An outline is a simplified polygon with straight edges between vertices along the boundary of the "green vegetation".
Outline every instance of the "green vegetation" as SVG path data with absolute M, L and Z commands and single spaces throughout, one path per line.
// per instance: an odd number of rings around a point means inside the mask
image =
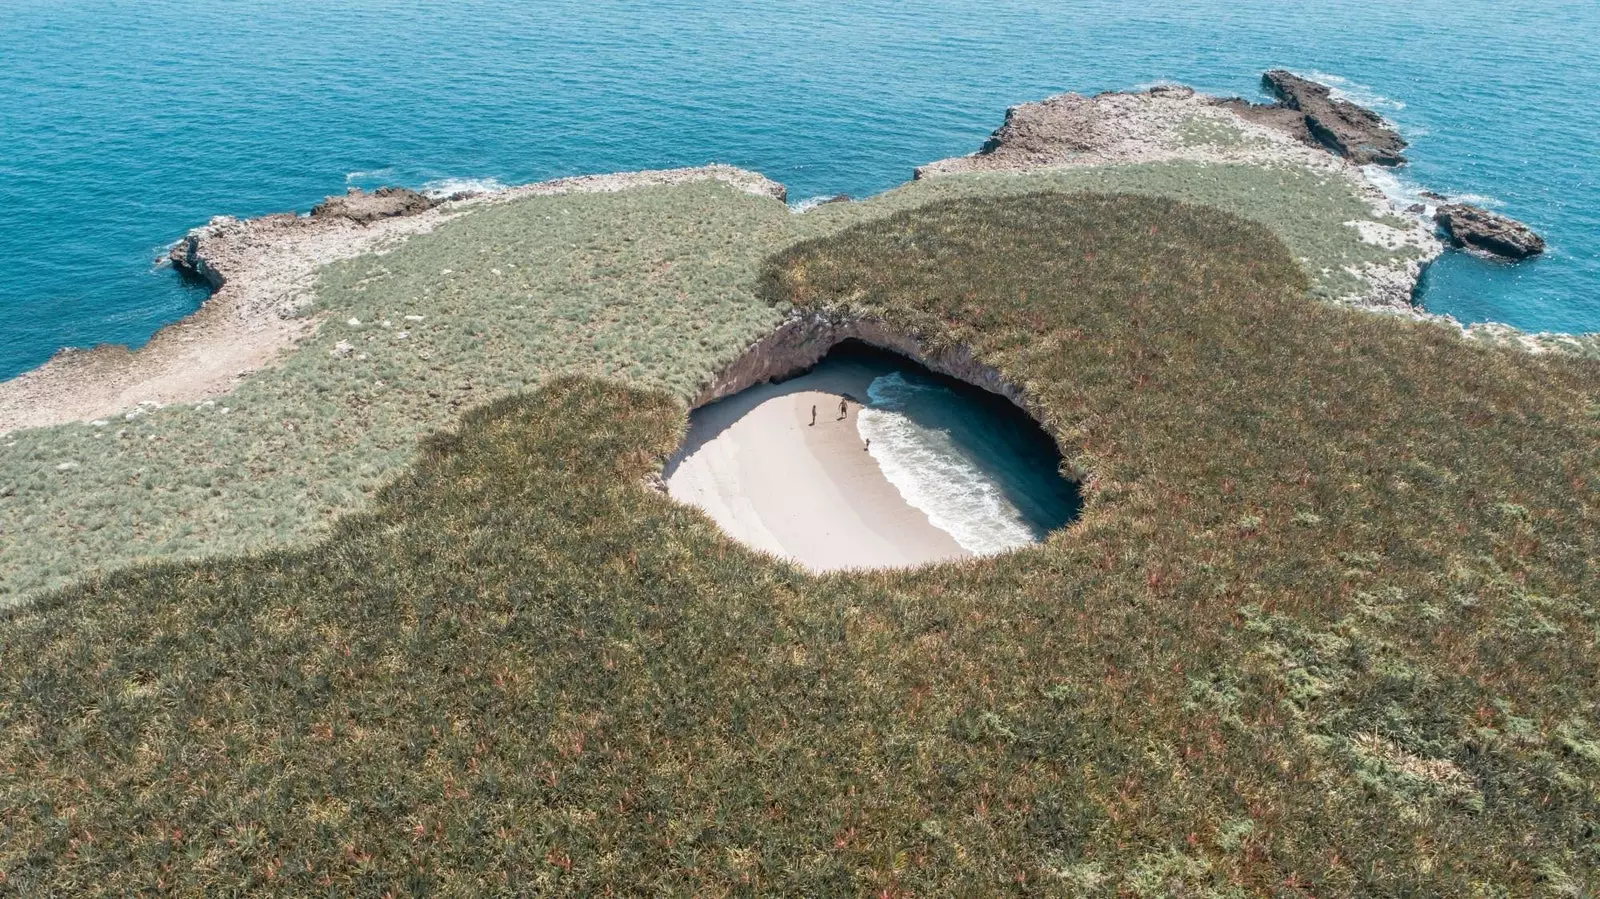
M 1196 147 L 1207 146 L 1227 148 L 1236 148 L 1263 142 L 1252 138 L 1235 125 L 1220 119 L 1196 115 L 1182 121 L 1175 132 L 1180 145 L 1184 147 Z
M 1337 297 L 1356 289 L 1345 267 L 1393 258 L 1343 223 L 1371 219 L 1372 211 L 1346 180 L 1306 169 L 1169 164 L 1024 175 L 970 176 L 913 183 L 864 202 L 828 205 L 797 217 L 778 204 L 713 182 L 621 192 L 537 197 L 483 209 L 384 254 L 332 266 L 326 273 L 313 306 L 325 324 L 275 371 L 258 374 L 229 396 L 196 408 L 170 408 L 99 427 L 75 425 L 0 436 L 0 607 L 82 576 L 150 559 L 182 559 L 305 544 L 325 536 L 339 515 L 368 507 L 372 494 L 414 458 L 417 436 L 453 425 L 464 410 L 537 385 L 557 373 L 585 373 L 692 397 L 706 380 L 776 322 L 780 313 L 755 295 L 761 259 L 788 245 L 940 199 L 1050 191 L 1102 190 L 1166 196 L 1229 210 L 1273 228 L 1312 275 L 1315 296 Z M 332 355 L 339 340 L 356 347 L 349 357 Z
M 894 895 L 1583 895 L 1600 889 L 1600 607 L 1600 363 L 1481 347 L 1448 332 L 1305 301 L 1306 274 L 1266 228 L 1210 209 L 1139 197 L 1027 195 L 926 205 L 786 248 L 755 285 L 768 303 L 879 315 L 935 344 L 965 343 L 1032 393 L 1049 427 L 1089 474 L 1083 519 L 1042 546 L 994 559 L 910 571 L 812 577 L 731 544 L 701 515 L 642 486 L 685 427 L 684 407 L 667 393 L 568 376 L 470 413 L 454 432 L 426 441 L 420 461 L 315 547 L 110 574 L 18 610 L 0 632 L 0 876 L 17 893 L 225 892 Z

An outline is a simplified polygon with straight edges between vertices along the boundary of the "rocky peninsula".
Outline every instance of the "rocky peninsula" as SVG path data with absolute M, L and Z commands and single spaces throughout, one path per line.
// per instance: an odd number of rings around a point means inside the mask
M 306 215 L 284 213 L 249 219 L 221 216 L 188 234 L 172 248 L 167 258 L 176 269 L 210 284 L 214 292 L 198 312 L 163 329 L 136 353 L 118 345 L 64 351 L 45 365 L 0 384 L 0 432 L 116 416 L 141 406 L 191 402 L 222 394 L 316 329 L 317 319 L 305 315 L 319 271 L 330 263 L 367 254 L 383 254 L 406 240 L 487 205 L 566 193 L 615 192 L 632 188 L 714 180 L 781 201 L 787 197 L 783 187 L 759 175 L 725 166 L 563 178 L 494 192 L 457 194 L 439 199 L 396 187 L 327 198 Z
M 314 537 L 338 515 L 353 509 L 412 453 L 417 435 L 449 424 L 460 411 L 566 371 L 597 372 L 667 388 L 691 405 L 802 367 L 842 336 L 871 337 L 877 324 L 836 318 L 784 317 L 755 295 L 755 271 L 766 257 L 792 243 L 941 200 L 1042 192 L 1131 193 L 1214 207 L 1265 226 L 1289 246 L 1319 299 L 1408 318 L 1450 321 L 1415 309 L 1412 294 L 1424 265 L 1445 249 L 1428 209 L 1402 210 L 1369 181 L 1363 168 L 1312 138 L 1301 109 L 1208 97 L 1178 86 L 1138 92 L 1059 96 L 1013 108 L 989 142 L 975 154 L 923 165 L 904 186 L 863 200 L 822 204 L 792 215 L 783 187 L 757 174 L 723 166 L 566 179 L 485 194 L 431 197 L 399 188 L 331 197 L 306 214 L 214 219 L 175 245 L 170 262 L 215 288 L 199 312 L 163 330 L 138 353 L 114 346 L 66 353 L 0 388 L 0 489 L 14 492 L 0 507 L 0 528 L 17 537 L 0 548 L 0 604 L 80 573 L 155 556 L 177 558 L 258 545 Z M 170 483 L 159 508 L 84 532 L 77 524 L 92 506 L 147 504 L 151 483 Z M 915 347 L 908 335 L 879 335 L 884 345 L 1017 399 L 1024 395 Z M 1578 339 L 1476 325 L 1465 333 L 1535 349 L 1564 348 Z M 243 469 L 261 485 L 248 501 L 225 488 Z
M 429 196 L 397 186 L 327 198 L 305 215 L 286 213 L 245 220 L 221 216 L 178 241 L 168 256 L 174 268 L 209 282 L 215 292 L 197 313 L 164 329 L 137 353 L 116 345 L 62 352 L 45 366 L 0 384 L 0 432 L 117 415 L 138 406 L 194 401 L 218 395 L 304 337 L 317 323 L 305 314 L 317 271 L 331 262 L 386 250 L 481 206 L 544 194 L 615 190 L 712 178 L 782 201 L 785 188 L 759 175 L 723 166 L 570 178 L 492 192 Z M 1516 260 L 1542 251 L 1544 243 L 1525 226 L 1477 207 L 1441 200 L 1439 207 L 1398 208 L 1363 175 L 1362 164 L 1403 165 L 1405 141 L 1380 115 L 1334 96 L 1328 87 L 1276 69 L 1263 75 L 1263 85 L 1280 98 L 1277 104 L 1213 97 L 1176 85 L 1090 96 L 1068 93 L 1007 109 L 1005 121 L 977 153 L 917 167 L 915 179 L 987 172 L 1011 173 L 1184 161 L 1223 165 L 1295 166 L 1347 180 L 1369 199 L 1374 215 L 1354 224 L 1364 241 L 1408 255 L 1352 270 L 1362 285 L 1338 298 L 1352 305 L 1414 313 L 1413 294 L 1423 267 L 1450 243 L 1482 253 Z M 1497 335 L 1514 334 L 1503 326 L 1488 326 Z

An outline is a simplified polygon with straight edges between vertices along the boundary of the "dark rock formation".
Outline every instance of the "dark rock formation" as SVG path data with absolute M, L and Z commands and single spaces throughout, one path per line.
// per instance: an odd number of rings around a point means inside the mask
M 1509 218 L 1472 205 L 1456 203 L 1438 207 L 1434 219 L 1456 246 L 1468 248 L 1506 259 L 1519 260 L 1545 251 L 1545 242 L 1526 225 Z
M 439 202 L 410 189 L 393 187 L 383 187 L 370 194 L 353 187 L 346 195 L 329 197 L 312 208 L 311 215 L 315 218 L 341 217 L 363 225 L 379 219 L 418 214 L 431 208 Z
M 1302 113 L 1306 129 L 1320 142 L 1357 164 L 1401 165 L 1406 161 L 1402 153 L 1408 144 L 1381 116 L 1356 104 L 1333 98 L 1329 87 L 1282 70 L 1272 70 L 1263 75 L 1263 83 L 1282 101 L 1282 106 Z
M 186 277 L 200 280 L 206 282 L 212 290 L 220 289 L 225 281 L 222 275 L 208 266 L 200 252 L 201 241 L 198 234 L 191 233 L 170 248 L 167 257 L 174 268 Z

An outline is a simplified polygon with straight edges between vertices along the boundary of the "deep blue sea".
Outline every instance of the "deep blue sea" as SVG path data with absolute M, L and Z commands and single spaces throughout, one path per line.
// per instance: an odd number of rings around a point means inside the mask
M 1330 78 L 1396 121 L 1415 143 L 1406 183 L 1479 196 L 1544 232 L 1553 247 L 1547 258 L 1512 267 L 1453 254 L 1432 268 L 1422 291 L 1426 306 L 1469 320 L 1499 319 L 1529 329 L 1600 331 L 1600 116 L 1590 100 L 1600 77 L 1600 4 L 1592 0 L 1393 0 L 1130 2 L 1025 2 L 1021 0 L 802 0 L 765 4 L 718 0 L 455 0 L 448 2 L 265 0 L 0 0 L 0 378 L 37 366 L 63 345 L 136 344 L 200 304 L 204 294 L 151 262 L 166 245 L 215 214 L 252 215 L 308 206 L 351 185 L 435 186 L 455 180 L 515 183 L 581 173 L 726 162 L 757 170 L 790 186 L 791 197 L 879 192 L 908 178 L 915 164 L 975 150 L 1011 105 L 1066 90 L 1090 92 L 1178 80 L 1209 91 L 1257 96 L 1259 72 L 1276 65 Z

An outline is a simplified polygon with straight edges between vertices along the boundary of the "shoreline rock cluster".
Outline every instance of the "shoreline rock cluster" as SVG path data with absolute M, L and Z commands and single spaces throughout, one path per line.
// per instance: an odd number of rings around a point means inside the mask
M 1544 252 L 1546 245 L 1544 240 L 1523 223 L 1473 205 L 1458 202 L 1439 206 L 1433 218 L 1455 246 L 1495 257 L 1512 260 L 1521 260 Z
M 1365 165 L 1404 166 L 1407 141 L 1389 122 L 1372 110 L 1334 96 L 1331 88 L 1280 69 L 1265 72 L 1262 85 L 1280 99 L 1273 103 L 1254 103 L 1242 98 L 1210 97 L 1183 86 L 1163 85 L 1140 92 L 1108 92 L 1092 96 L 1068 92 L 1007 109 L 1005 119 L 975 154 L 918 167 L 915 178 L 971 172 L 1194 159 L 1215 162 L 1261 162 L 1290 161 L 1315 164 L 1303 155 L 1295 158 L 1288 145 L 1307 147 L 1358 168 Z M 1543 252 L 1545 243 L 1524 224 L 1470 204 L 1452 203 L 1443 195 L 1426 190 L 1422 195 L 1442 204 L 1436 214 L 1420 203 L 1404 210 L 1438 231 L 1453 244 L 1482 254 L 1515 261 Z M 1233 124 L 1256 128 L 1250 135 L 1260 140 L 1266 133 L 1289 139 L 1277 146 L 1209 147 L 1184 145 L 1174 139 L 1184 123 L 1202 117 L 1221 122 L 1218 113 L 1227 114 Z M 1372 185 L 1364 176 L 1355 175 L 1366 187 Z
M 1357 165 L 1373 164 L 1395 166 L 1407 163 L 1403 153 L 1408 144 L 1396 129 L 1375 112 L 1348 101 L 1332 97 L 1332 88 L 1282 70 L 1271 70 L 1263 75 L 1263 83 L 1280 101 L 1277 106 L 1300 114 L 1305 131 L 1309 136 Z

